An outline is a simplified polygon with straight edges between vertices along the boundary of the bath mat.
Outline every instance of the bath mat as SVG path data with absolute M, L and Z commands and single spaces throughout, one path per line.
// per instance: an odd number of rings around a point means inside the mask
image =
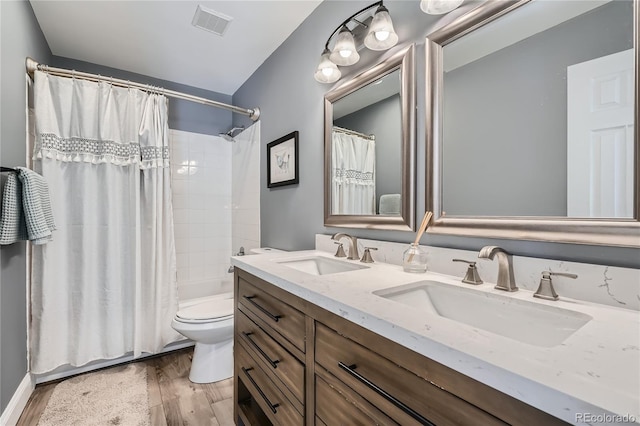
M 147 373 L 146 364 L 128 364 L 78 376 L 59 383 L 54 389 L 38 424 L 40 426 L 145 426 L 150 425 L 150 420 L 148 400 Z

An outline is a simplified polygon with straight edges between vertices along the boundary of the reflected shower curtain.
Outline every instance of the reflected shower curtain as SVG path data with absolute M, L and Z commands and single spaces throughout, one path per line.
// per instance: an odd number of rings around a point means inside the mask
M 375 189 L 375 140 L 363 138 L 359 136 L 333 130 L 332 136 L 332 214 L 365 215 L 374 215 L 376 210 Z
M 94 360 L 115 358 L 129 353 L 156 352 L 179 337 L 169 324 L 177 309 L 177 293 L 168 147 L 167 102 L 164 96 L 131 89 L 113 87 L 109 84 L 52 76 L 36 70 L 34 91 L 36 132 L 33 167 L 45 177 L 51 190 L 53 213 L 59 228 L 50 244 L 33 247 L 31 295 L 31 373 L 45 373 L 65 364 L 80 366 Z

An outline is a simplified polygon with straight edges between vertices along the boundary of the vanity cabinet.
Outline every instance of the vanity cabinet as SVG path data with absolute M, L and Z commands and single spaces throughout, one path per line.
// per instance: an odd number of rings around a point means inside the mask
M 264 424 L 299 425 L 304 424 L 305 376 L 306 317 L 303 312 L 285 301 L 288 297 L 286 293 L 248 274 L 238 271 L 235 276 L 234 347 L 234 392 L 235 396 L 234 417 L 239 418 L 246 424 Z M 297 302 L 297 298 L 292 298 L 293 304 Z
M 234 416 L 246 425 L 278 424 L 283 425 L 414 425 L 425 424 L 448 425 L 475 425 L 534 424 L 555 425 L 566 424 L 558 419 L 391 341 L 356 324 L 289 293 L 236 267 L 235 284 L 235 345 Z

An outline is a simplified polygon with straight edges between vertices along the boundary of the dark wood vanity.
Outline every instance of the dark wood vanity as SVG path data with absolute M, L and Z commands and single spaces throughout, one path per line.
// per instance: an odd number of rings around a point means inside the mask
M 238 425 L 356 425 L 379 424 L 493 425 L 503 424 L 526 425 L 554 425 L 567 423 L 457 372 L 283 290 L 236 267 L 235 281 L 234 417 Z

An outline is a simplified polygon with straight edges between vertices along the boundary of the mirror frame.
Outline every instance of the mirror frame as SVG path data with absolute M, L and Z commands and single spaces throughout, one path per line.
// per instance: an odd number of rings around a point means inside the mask
M 413 44 L 327 93 L 324 98 L 324 226 L 331 227 L 341 227 L 411 231 L 415 229 L 416 169 L 416 120 L 416 94 L 414 56 L 414 46 Z M 401 191 L 402 196 L 400 216 L 359 215 L 336 215 L 331 213 L 331 152 L 333 117 L 333 103 L 397 69 L 401 71 L 401 82 L 400 86 L 402 127 L 401 150 L 401 172 L 402 176 Z
M 638 2 L 634 0 L 634 32 L 635 64 L 634 139 L 635 146 L 634 161 L 634 170 L 635 187 L 633 193 L 633 218 L 610 219 L 545 217 L 499 216 L 476 217 L 468 216 L 446 216 L 442 210 L 443 95 L 443 47 L 457 39 L 513 10 L 526 4 L 532 0 L 511 0 L 507 1 L 488 1 L 433 32 L 427 36 L 425 45 L 426 55 L 426 139 L 427 146 L 426 171 L 426 190 L 427 210 L 433 210 L 434 220 L 429 233 L 477 237 L 514 239 L 566 243 L 629 247 L 640 248 L 640 148 L 638 142 L 640 119 L 638 103 L 640 52 L 639 20 L 640 8 Z

